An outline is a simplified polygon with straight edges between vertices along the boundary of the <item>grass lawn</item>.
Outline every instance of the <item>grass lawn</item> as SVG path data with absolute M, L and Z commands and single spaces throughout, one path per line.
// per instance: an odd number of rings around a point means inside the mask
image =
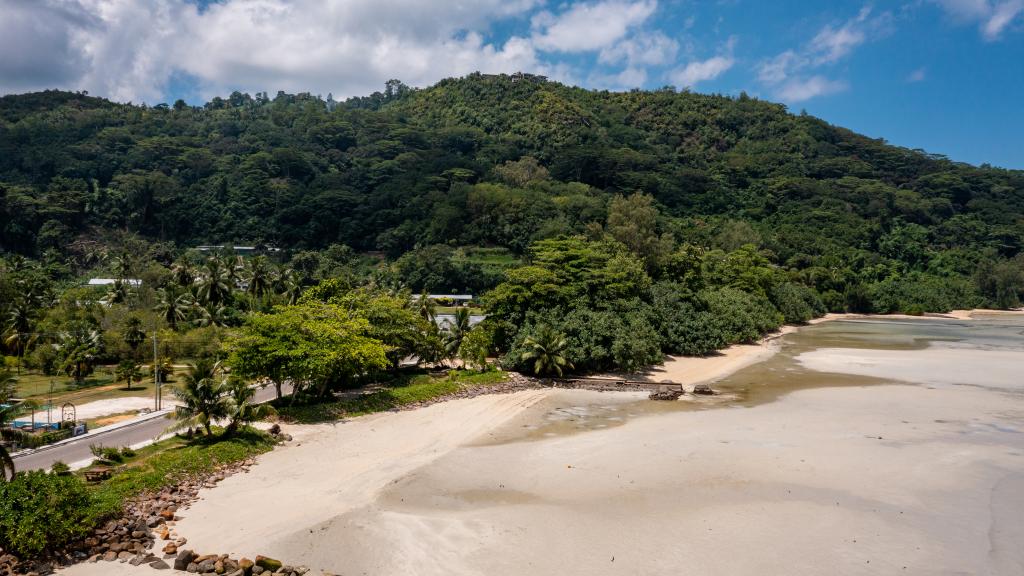
M 17 379 L 17 393 L 19 397 L 32 400 L 44 405 L 50 398 L 49 393 L 51 380 L 54 384 L 52 400 L 54 405 L 58 406 L 68 401 L 78 405 L 99 400 L 130 397 L 151 397 L 153 393 L 153 384 L 151 379 L 133 383 L 132 388 L 128 390 L 124 381 L 116 381 L 107 370 L 114 367 L 100 367 L 81 385 L 76 385 L 73 379 L 65 376 L 48 376 L 41 374 L 23 372 Z M 173 376 L 169 382 L 164 384 L 164 396 L 168 396 L 175 381 Z
M 508 379 L 507 373 L 498 371 L 481 372 L 461 371 L 452 371 L 443 376 L 434 376 L 427 374 L 401 377 L 379 389 L 354 398 L 333 402 L 295 406 L 287 406 L 287 400 L 280 402 L 277 408 L 279 416 L 284 420 L 299 423 L 317 423 L 337 420 L 344 417 L 353 417 L 388 410 L 406 405 L 425 401 L 456 392 L 462 389 L 477 386 L 497 384 Z
M 201 437 L 191 441 L 176 436 L 145 447 L 116 467 L 112 478 L 90 487 L 93 498 L 91 515 L 98 521 L 118 513 L 127 499 L 148 491 L 154 491 L 175 484 L 187 476 L 210 472 L 221 465 L 240 461 L 271 450 L 275 441 L 267 434 L 247 427 L 226 440 L 216 434 L 210 439 Z M 84 470 L 77 473 L 84 477 Z

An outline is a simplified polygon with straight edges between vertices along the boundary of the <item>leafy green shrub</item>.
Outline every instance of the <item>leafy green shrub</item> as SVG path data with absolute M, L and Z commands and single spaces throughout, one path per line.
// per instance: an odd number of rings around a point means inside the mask
M 563 355 L 579 371 L 586 372 L 617 369 L 631 371 L 660 362 L 663 358 L 660 345 L 661 339 L 648 317 L 653 313 L 648 305 L 635 299 L 614 301 L 605 309 L 600 310 L 583 307 L 575 307 L 568 310 L 560 307 L 549 310 L 541 314 L 531 314 L 526 323 L 518 332 L 512 346 L 503 358 L 503 365 L 511 369 L 530 372 L 530 367 L 522 359 L 527 338 L 534 336 L 539 326 L 546 325 L 566 337 L 568 343 Z
M 912 312 L 944 312 L 957 308 L 972 308 L 981 304 L 983 300 L 972 283 L 962 278 L 949 278 L 916 273 L 900 277 L 892 277 L 873 284 L 870 288 L 872 310 L 879 313 Z
M 720 288 L 720 289 L 702 292 L 699 296 L 704 302 L 708 310 L 722 325 L 723 334 L 729 343 L 752 342 L 769 332 L 778 328 L 783 322 L 783 317 L 772 305 L 768 299 L 760 294 L 750 294 L 734 288 Z
M 48 474 L 42 471 L 32 471 L 17 474 L 10 482 L 0 482 L 0 548 L 22 557 L 33 556 L 59 548 L 73 539 L 89 532 L 93 526 L 89 520 L 90 510 L 90 495 L 84 483 L 75 476 L 68 475 Z
M 825 313 L 825 307 L 821 299 L 814 290 L 806 286 L 790 282 L 774 285 L 769 291 L 769 297 L 773 305 L 783 316 L 785 322 L 790 324 L 803 323 Z
M 119 449 L 115 447 L 106 447 L 101 444 L 89 444 L 90 451 L 97 460 L 103 461 L 109 463 L 119 463 L 123 461 L 124 457 Z
M 51 469 L 51 473 L 58 475 L 67 475 L 71 473 L 70 468 L 67 464 L 62 461 L 57 461 L 52 464 Z
M 127 446 L 125 446 L 120 449 L 120 456 L 123 458 L 132 458 L 136 456 L 136 452 L 131 448 Z

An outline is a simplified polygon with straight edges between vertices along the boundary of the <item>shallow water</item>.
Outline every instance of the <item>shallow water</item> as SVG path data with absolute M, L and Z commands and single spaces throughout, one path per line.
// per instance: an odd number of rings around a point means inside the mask
M 1024 358 L 1024 319 L 993 318 L 971 323 L 937 320 L 828 322 L 783 337 L 778 354 L 713 383 L 715 397 L 686 396 L 678 402 L 649 401 L 644 394 L 559 390 L 498 429 L 393 482 L 369 505 L 312 528 L 352 573 L 489 574 L 821 574 L 1021 574 L 1024 503 L 1023 441 L 1024 388 L 1012 377 Z M 790 391 L 827 387 L 873 387 L 903 383 L 871 393 L 858 390 L 820 391 L 770 403 Z M 961 372 L 951 375 L 948 359 L 953 358 Z M 815 369 L 827 358 L 829 370 Z
M 778 354 L 711 383 L 718 394 L 712 397 L 686 395 L 676 402 L 647 401 L 645 393 L 583 393 L 572 391 L 546 399 L 541 406 L 480 440 L 477 445 L 539 440 L 619 426 L 633 418 L 680 411 L 749 407 L 769 402 L 796 390 L 826 387 L 865 386 L 908 382 L 926 386 L 967 385 L 998 389 L 1004 392 L 1024 394 L 1024 317 L 992 314 L 970 321 L 923 318 L 919 320 L 859 319 L 832 321 L 805 327 L 782 337 Z

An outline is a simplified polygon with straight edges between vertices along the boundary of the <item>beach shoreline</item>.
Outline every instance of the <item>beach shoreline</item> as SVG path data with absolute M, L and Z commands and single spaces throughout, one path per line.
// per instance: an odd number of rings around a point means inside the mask
M 1024 412 L 1024 399 L 985 388 L 873 382 L 862 385 L 795 390 L 773 401 L 737 410 L 671 410 L 639 416 L 627 415 L 642 395 L 609 394 L 583 390 L 537 389 L 444 402 L 409 411 L 377 414 L 332 424 L 287 426 L 295 441 L 261 457 L 248 473 L 229 477 L 182 513 L 176 529 L 198 553 L 260 554 L 334 573 L 403 574 L 674 574 L 684 566 L 698 573 L 758 574 L 763 573 L 928 574 L 949 572 L 1011 574 L 1024 563 L 1012 535 L 1024 532 L 1024 501 L 1014 489 L 1024 485 L 1024 436 L 1017 423 Z M 718 380 L 777 353 L 783 336 L 801 328 L 788 326 L 755 344 L 736 346 L 699 364 L 680 362 L 651 378 L 674 376 L 689 384 Z M 620 424 L 579 434 L 525 434 L 552 416 L 552 410 L 569 419 L 623 414 Z M 103 562 L 77 565 L 61 572 L 70 576 L 137 575 L 149 569 Z M 981 311 L 940 316 L 827 315 L 808 324 L 839 320 L 970 319 Z M 904 361 L 915 362 L 919 351 L 904 350 Z

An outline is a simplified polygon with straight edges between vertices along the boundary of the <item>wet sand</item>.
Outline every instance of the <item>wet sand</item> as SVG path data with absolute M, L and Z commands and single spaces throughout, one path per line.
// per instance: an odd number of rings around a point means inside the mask
M 264 554 L 340 574 L 542 574 L 1023 574 L 1024 562 L 1024 387 L 1013 383 L 1013 367 L 1024 365 L 1024 325 L 1005 327 L 997 320 L 986 323 L 857 320 L 824 324 L 786 335 L 772 355 L 717 382 L 722 395 L 673 403 L 645 401 L 641 395 L 567 390 L 548 390 L 451 402 L 412 412 L 378 415 L 332 426 L 295 427 L 296 444 L 267 455 L 249 474 L 228 478 L 184 514 L 178 529 L 200 553 Z M 99 564 L 74 567 L 69 575 L 120 574 Z

